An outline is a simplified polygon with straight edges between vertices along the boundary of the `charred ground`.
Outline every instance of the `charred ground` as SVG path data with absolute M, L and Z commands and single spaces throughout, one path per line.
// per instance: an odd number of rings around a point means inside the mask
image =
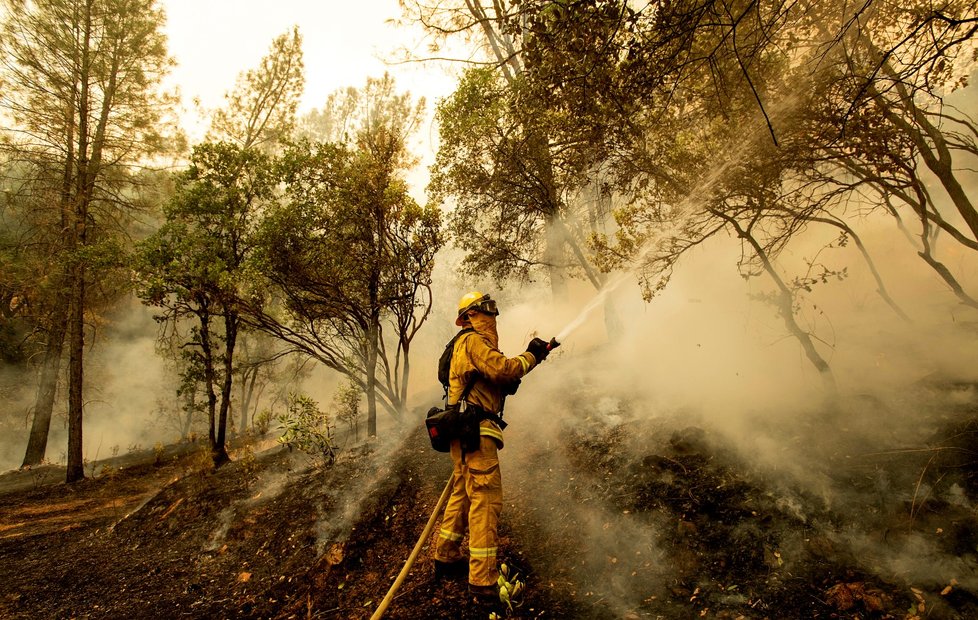
M 978 526 L 972 506 L 978 487 L 978 459 L 972 451 L 978 427 L 969 404 L 938 414 L 918 447 L 876 453 L 844 433 L 826 440 L 817 475 L 850 492 L 844 505 L 775 478 L 701 426 L 622 413 L 611 420 L 581 414 L 551 441 L 534 440 L 532 429 L 516 430 L 502 454 L 506 497 L 501 531 L 503 559 L 528 582 L 519 607 L 496 610 L 515 618 L 970 618 L 978 615 L 972 572 L 978 539 Z M 192 447 L 148 454 L 125 465 L 99 468 L 96 477 L 71 487 L 55 482 L 56 471 L 10 472 L 0 482 L 0 616 L 16 618 L 124 618 L 147 617 L 242 618 L 370 618 L 402 566 L 436 503 L 451 468 L 445 456 L 431 451 L 419 428 L 389 445 L 365 443 L 344 452 L 328 467 L 281 448 L 240 447 L 232 463 L 210 472 L 204 454 Z M 429 543 L 389 609 L 388 618 L 488 618 L 489 610 L 468 599 L 464 583 L 433 581 Z M 907 551 L 953 559 L 938 572 L 898 564 Z

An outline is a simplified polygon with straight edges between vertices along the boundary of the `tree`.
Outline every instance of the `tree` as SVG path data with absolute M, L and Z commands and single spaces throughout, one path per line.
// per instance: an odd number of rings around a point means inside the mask
M 492 68 L 466 70 L 454 94 L 439 103 L 436 118 L 439 128 L 440 143 L 428 191 L 439 202 L 454 202 L 451 218 L 453 238 L 467 253 L 464 263 L 470 273 L 490 273 L 499 281 L 511 277 L 527 280 L 534 268 L 554 266 L 555 258 L 547 259 L 547 225 L 563 207 L 555 189 L 552 163 L 546 156 L 535 132 L 524 130 L 534 113 L 515 101 L 510 87 Z M 558 277 L 552 276 L 553 286 L 558 286 Z
M 453 239 L 467 252 L 465 267 L 470 273 L 491 273 L 498 279 L 513 277 L 525 280 L 542 268 L 549 280 L 554 300 L 566 298 L 566 275 L 582 275 L 597 289 L 606 279 L 596 269 L 582 247 L 598 218 L 586 216 L 602 203 L 593 201 L 594 159 L 583 158 L 581 146 L 591 143 L 586 136 L 579 136 L 572 142 L 561 141 L 556 134 L 571 118 L 557 113 L 549 104 L 552 93 L 529 88 L 526 60 L 532 16 L 549 6 L 565 3 L 521 2 L 418 2 L 403 2 L 408 15 L 426 28 L 436 49 L 450 36 L 462 36 L 476 47 L 475 59 L 459 60 L 475 65 L 464 74 L 456 93 L 438 107 L 440 142 L 430 192 L 439 200 L 458 203 L 452 214 Z
M 620 197 L 615 244 L 599 234 L 594 240 L 604 269 L 626 269 L 636 265 L 647 300 L 666 285 L 674 267 L 688 251 L 718 235 L 729 234 L 741 240 L 743 251 L 737 266 L 745 278 L 764 273 L 776 287 L 775 305 L 790 333 L 797 339 L 831 391 L 835 389 L 831 373 L 808 332 L 796 321 L 797 295 L 777 268 L 776 257 L 805 221 L 792 214 L 793 198 L 787 188 L 790 170 L 777 146 L 788 114 L 772 115 L 766 103 L 781 92 L 787 60 L 772 39 L 784 14 L 782 5 L 759 7 L 752 3 L 664 3 L 639 11 L 616 2 L 560 3 L 529 11 L 524 57 L 529 90 L 554 93 L 549 105 L 569 122 L 553 125 L 555 141 L 579 152 L 577 160 L 608 171 L 606 193 Z
M 406 184 L 396 175 L 392 164 L 398 159 L 398 142 L 391 140 L 385 150 L 352 150 L 337 144 L 299 142 L 283 154 L 284 199 L 279 207 L 270 210 L 262 226 L 260 248 L 254 270 L 266 275 L 271 285 L 263 298 L 256 299 L 246 315 L 249 322 L 291 344 L 294 349 L 349 377 L 367 395 L 367 434 L 375 437 L 377 401 L 396 418 L 404 411 L 408 377 L 410 344 L 431 308 L 431 274 L 434 256 L 441 244 L 439 211 L 421 207 L 408 195 Z M 389 353 L 384 323 L 395 328 L 389 339 L 393 349 Z M 268 311 L 277 307 L 271 300 L 280 300 L 285 312 Z M 374 148 L 385 143 L 376 135 Z
M 714 1 L 652 2 L 640 7 L 614 0 L 581 2 L 525 2 L 507 16 L 520 21 L 524 86 L 565 122 L 549 124 L 551 139 L 607 173 L 604 192 L 617 203 L 614 239 L 599 235 L 594 242 L 604 269 L 635 269 L 649 298 L 666 284 L 673 268 L 689 250 L 722 233 L 739 237 L 744 251 L 738 264 L 745 276 L 766 273 L 777 290 L 773 298 L 787 326 L 824 378 L 826 367 L 809 335 L 793 318 L 806 276 L 786 277 L 777 270 L 777 256 L 803 232 L 830 225 L 860 245 L 853 224 L 853 205 L 866 207 L 860 195 L 875 178 L 884 207 L 909 198 L 923 216 L 921 256 L 932 263 L 928 232 L 938 228 L 961 240 L 920 189 L 898 162 L 914 162 L 923 148 L 931 149 L 935 175 L 948 170 L 951 159 L 941 146 L 952 143 L 959 154 L 974 154 L 969 121 L 957 114 L 927 125 L 923 119 L 941 88 L 952 88 L 973 44 L 976 21 L 973 3 L 951 1 L 937 10 L 928 3 L 853 5 Z M 896 309 L 863 246 L 881 296 Z M 971 209 L 959 194 L 953 203 L 965 223 Z M 920 129 L 901 128 L 893 113 L 912 121 Z M 955 288 L 947 270 L 936 261 L 932 266 Z M 867 174 L 862 182 L 849 182 L 856 169 Z M 954 182 L 944 184 L 953 196 Z
M 247 269 L 254 244 L 252 237 L 258 214 L 272 197 L 276 182 L 270 158 L 258 152 L 223 143 L 199 145 L 194 149 L 189 169 L 183 174 L 177 195 L 165 208 L 166 221 L 160 229 L 141 244 L 137 271 L 138 293 L 143 302 L 164 310 L 157 318 L 167 331 L 176 329 L 184 319 L 193 319 L 191 345 L 196 352 L 194 358 L 202 367 L 209 423 L 209 438 L 215 465 L 219 466 L 228 460 L 225 442 L 232 392 L 236 343 L 242 324 L 240 299 L 258 276 Z
M 836 62 L 827 66 L 823 80 L 825 97 L 813 107 L 811 134 L 819 136 L 818 158 L 807 172 L 809 182 L 820 182 L 840 187 L 848 184 L 850 192 L 863 191 L 875 197 L 875 208 L 891 214 L 919 255 L 939 276 L 962 303 L 977 309 L 978 304 L 944 263 L 934 254 L 939 234 L 969 251 L 978 250 L 978 212 L 962 186 L 961 170 L 978 152 L 974 120 L 945 104 L 944 97 L 965 84 L 965 74 L 974 51 L 974 36 L 978 27 L 978 14 L 972 4 L 953 2 L 934 12 L 926 5 L 913 4 L 872 11 L 860 17 L 860 27 L 847 35 Z M 905 225 L 915 220 L 920 225 L 916 237 Z M 929 172 L 939 182 L 933 185 L 926 177 Z M 946 202 L 951 210 L 938 206 Z
M 417 162 L 406 145 L 419 124 L 425 101 L 413 102 L 409 93 L 397 94 L 394 80 L 386 74 L 381 78 L 369 78 L 362 89 L 349 88 L 331 95 L 325 107 L 303 120 L 304 134 L 326 142 L 300 141 L 287 150 L 282 159 L 285 200 L 282 207 L 271 212 L 264 225 L 263 258 L 256 270 L 267 274 L 288 311 L 283 318 L 260 310 L 251 314 L 254 325 L 275 335 L 357 383 L 367 397 L 367 435 L 377 435 L 377 401 L 394 416 L 400 416 L 406 403 L 410 344 L 431 309 L 431 274 L 434 256 L 441 244 L 439 211 L 433 207 L 422 208 L 410 197 L 402 174 Z M 394 329 L 390 354 L 383 327 L 388 320 Z
M 261 276 L 249 270 L 254 230 L 261 211 L 274 196 L 276 180 L 272 156 L 294 125 L 296 108 L 304 86 L 301 39 L 297 28 L 274 39 L 270 49 L 257 68 L 244 72 L 226 97 L 228 104 L 214 115 L 209 136 L 216 141 L 196 146 L 179 194 L 166 211 L 166 223 L 141 248 L 140 295 L 146 303 L 166 309 L 160 318 L 165 335 L 179 333 L 182 320 L 193 319 L 189 344 L 194 349 L 184 378 L 201 379 L 207 399 L 210 443 L 216 467 L 227 461 L 226 438 L 234 378 L 237 372 L 257 380 L 257 366 L 237 367 L 235 354 L 240 333 L 246 327 L 241 316 L 243 290 L 256 285 Z M 187 394 L 196 394 L 196 386 L 185 384 L 182 388 Z M 243 408 L 251 404 L 246 397 Z
M 29 164 L 55 200 L 63 244 L 59 251 L 59 287 L 65 294 L 55 302 L 51 323 L 55 328 L 48 340 L 43 381 L 48 384 L 56 379 L 63 338 L 60 326 L 66 326 L 69 345 L 68 420 L 69 431 L 67 481 L 82 479 L 82 439 L 85 320 L 94 273 L 89 269 L 95 244 L 115 212 L 128 208 L 133 201 L 126 191 L 132 184 L 132 169 L 147 157 L 170 147 L 164 138 L 172 100 L 159 92 L 159 83 L 170 64 L 161 30 L 163 15 L 152 0 L 47 0 L 36 2 L 6 0 L 2 50 L 4 83 L 1 105 L 13 124 L 6 147 L 14 159 Z M 46 442 L 40 438 L 51 417 L 46 397 L 40 396 L 34 419 L 38 427 L 24 463 L 37 462 L 43 457 Z M 41 395 L 53 393 L 42 386 Z
M 230 141 L 245 151 L 254 148 L 265 150 L 274 149 L 283 141 L 290 137 L 296 122 L 296 113 L 305 83 L 301 36 L 296 26 L 290 33 L 284 33 L 273 40 L 269 51 L 257 67 L 239 75 L 234 88 L 225 95 L 226 105 L 215 112 L 208 137 L 211 141 Z

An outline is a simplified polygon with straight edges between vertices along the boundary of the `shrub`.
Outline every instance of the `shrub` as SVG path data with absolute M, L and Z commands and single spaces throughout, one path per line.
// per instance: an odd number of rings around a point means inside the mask
M 351 381 L 339 387 L 336 394 L 334 395 L 333 404 L 337 419 L 342 422 L 346 423 L 355 440 L 359 440 L 359 422 L 361 415 L 360 406 L 363 393 L 359 386 Z
M 318 403 L 308 396 L 294 393 L 289 396 L 287 412 L 278 416 L 278 420 L 283 430 L 282 436 L 277 440 L 281 443 L 287 445 L 290 449 L 295 448 L 322 460 L 324 464 L 332 464 L 335 459 L 335 451 L 333 443 L 332 428 L 327 414 L 319 410 Z
M 254 432 L 257 437 L 261 437 L 268 433 L 270 429 L 272 418 L 272 411 L 269 409 L 264 409 L 255 416 L 253 420 L 253 425 L 252 427 Z

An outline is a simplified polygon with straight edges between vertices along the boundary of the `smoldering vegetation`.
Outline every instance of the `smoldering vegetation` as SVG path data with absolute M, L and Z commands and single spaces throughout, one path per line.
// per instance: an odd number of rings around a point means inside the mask
M 717 276 L 712 266 L 728 249 L 719 244 L 704 250 L 662 296 L 645 307 L 615 295 L 624 326 L 618 339 L 604 340 L 601 312 L 590 318 L 523 385 L 507 406 L 507 449 L 503 451 L 504 477 L 519 503 L 528 503 L 529 522 L 546 532 L 528 553 L 547 557 L 542 583 L 566 582 L 581 601 L 601 601 L 615 618 L 649 609 L 664 614 L 726 609 L 751 614 L 875 613 L 907 607 L 953 618 L 976 602 L 978 457 L 972 449 L 978 426 L 978 378 L 973 311 L 952 302 L 934 281 L 896 253 L 888 268 L 911 324 L 859 291 L 865 276 L 855 268 L 849 278 L 816 289 L 806 301 L 813 317 L 812 330 L 832 334 L 824 342 L 840 385 L 838 395 L 826 394 L 809 365 L 783 336 L 771 307 L 749 299 L 749 285 Z M 560 313 L 529 306 L 515 309 L 516 321 L 543 323 L 541 336 L 559 330 Z M 671 607 L 682 600 L 686 611 Z

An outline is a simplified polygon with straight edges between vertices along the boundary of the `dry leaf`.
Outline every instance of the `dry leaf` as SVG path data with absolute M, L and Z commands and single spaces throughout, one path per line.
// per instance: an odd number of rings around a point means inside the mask
M 336 543 L 330 547 L 326 555 L 326 560 L 329 565 L 336 565 L 342 562 L 344 558 L 344 548 L 342 543 Z

